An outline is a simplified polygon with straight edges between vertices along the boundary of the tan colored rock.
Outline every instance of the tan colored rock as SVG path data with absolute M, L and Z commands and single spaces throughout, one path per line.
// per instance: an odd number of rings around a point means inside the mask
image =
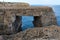
M 30 6 L 28 3 L 10 3 L 10 2 L 7 2 L 7 3 L 5 2 L 3 3 L 3 2 L 0 2 L 0 16 L 1 18 L 0 18 L 0 25 L 1 27 L 0 28 L 1 31 L 0 31 L 0 34 L 13 34 L 16 33 L 21 30 L 22 20 L 21 16 L 37 16 L 37 17 L 34 17 L 35 20 L 33 22 L 35 27 L 50 26 L 50 25 L 57 25 L 57 23 L 56 23 L 56 18 L 52 8 L 51 7 L 47 7 L 47 6 L 39 6 L 39 7 L 38 6 Z M 17 15 L 19 17 L 20 16 L 20 18 L 18 18 L 20 21 L 17 21 L 17 23 L 16 23 L 17 18 L 16 18 Z M 3 25 L 1 26 L 1 25 Z M 2 27 L 2 26 L 4 26 Z M 16 25 L 17 25 L 17 26 Z M 2 30 L 1 29 L 2 29 Z M 19 30 L 18 30 L 19 29 Z
M 0 3 L 0 7 L 4 7 L 2 6 L 7 7 L 16 7 L 14 8 L 19 7 L 28 7 L 31 6 L 27 3 L 23 2 L 16 3 L 18 2 L 3 2 L 5 3 L 1 2 Z
M 23 37 L 18 34 L 17 39 L 19 40 L 19 37 L 23 39 L 24 40 L 35 40 L 33 39 L 38 40 L 36 39 L 41 40 L 60 40 L 60 27 L 58 26 L 53 25 L 51 26 L 41 27 L 31 28 L 33 29 L 28 29 L 25 31 L 24 32 Z M 16 36 L 15 35 L 15 37 L 16 37 Z M 14 37 L 14 39 L 15 39 L 15 38 Z
M 26 30 L 13 35 L 8 36 L 4 36 L 5 39 L 8 40 L 6 39 L 13 40 L 60 40 L 60 27 L 55 25 L 51 25 L 53 26 L 40 27 L 37 27 L 29 29 Z

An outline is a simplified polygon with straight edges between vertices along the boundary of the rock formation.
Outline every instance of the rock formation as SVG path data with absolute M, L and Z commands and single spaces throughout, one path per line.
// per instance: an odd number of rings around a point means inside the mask
M 52 8 L 51 7 L 44 6 L 44 7 L 43 6 L 39 6 L 39 7 L 38 6 L 30 6 L 29 4 L 26 3 L 10 3 L 9 1 L 7 4 L 6 2 L 3 3 L 2 2 L 0 2 L 0 33 L 1 35 L 11 35 L 11 34 L 15 34 L 21 31 L 22 29 L 21 29 L 21 25 L 22 25 L 22 17 L 21 16 L 34 16 L 34 20 L 33 23 L 35 27 L 43 27 L 44 26 L 45 27 L 45 26 L 56 25 L 57 23 L 56 23 L 56 18 Z M 24 36 L 26 34 L 26 37 L 23 38 L 27 39 L 28 38 L 28 40 L 30 40 L 28 37 L 30 37 L 31 38 L 31 35 L 33 37 L 33 36 L 37 36 L 40 35 L 41 36 L 41 35 L 38 33 L 45 34 L 43 32 L 42 33 L 40 32 L 41 30 L 40 29 L 36 29 L 36 32 L 34 31 L 34 29 L 31 30 L 27 32 L 27 30 L 24 35 L 24 32 L 23 33 Z M 33 31 L 30 33 L 30 31 Z M 44 35 L 42 35 L 42 38 Z M 36 35 L 36 34 L 38 34 L 38 35 Z M 37 32 L 39 32 L 37 33 Z M 14 39 L 14 40 L 16 40 Z M 27 34 L 26 33 L 27 33 Z M 32 33 L 32 34 L 31 34 Z M 36 33 L 36 34 L 35 33 Z M 22 35 L 22 34 L 21 34 Z M 35 34 L 35 35 L 34 34 Z M 1 37 L 0 37 L 1 38 Z M 27 37 L 27 38 L 26 38 Z M 20 39 L 20 38 L 19 38 Z M 24 39 L 23 40 L 24 40 Z
M 27 7 L 31 6 L 27 3 L 25 3 L 19 2 L 20 3 L 14 2 L 15 3 L 11 2 L 3 2 L 5 3 L 1 2 L 0 3 L 0 7 L 13 7 L 17 8 L 18 7 Z
M 18 33 L 13 35 L 8 35 L 10 36 L 6 35 L 1 36 L 6 40 L 60 40 L 60 27 L 55 25 L 51 25 L 53 26 L 40 27 L 39 27 L 28 29 L 24 31 L 22 31 Z

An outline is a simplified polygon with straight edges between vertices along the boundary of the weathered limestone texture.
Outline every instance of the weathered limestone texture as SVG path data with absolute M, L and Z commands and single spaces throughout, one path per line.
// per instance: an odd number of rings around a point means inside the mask
M 48 26 L 52 25 L 56 25 L 56 18 L 54 13 L 51 7 L 49 10 L 48 7 L 46 11 L 46 9 L 42 10 L 44 9 L 40 9 L 40 16 L 34 16 L 34 20 L 35 19 L 33 22 L 36 28 L 37 27 Z
M 18 33 L 13 35 L 8 35 L 10 36 L 6 35 L 3 35 L 3 38 L 6 40 L 60 40 L 60 27 L 55 25 L 53 25 L 51 26 L 41 27 L 37 27 L 25 30 L 26 31 L 22 31 Z
M 19 2 L 21 3 L 14 2 L 16 3 L 8 2 L 3 2 L 5 3 L 1 2 L 0 3 L 0 7 L 3 7 L 1 6 L 6 7 L 15 7 L 15 8 L 19 7 L 17 8 L 22 7 L 28 7 L 31 6 L 27 3 L 25 3 Z
M 4 2 L 5 3 L 1 2 L 0 3 L 0 34 L 13 34 L 21 31 L 22 30 L 21 27 L 22 23 L 22 19 L 21 16 L 34 16 L 34 21 L 33 22 L 35 27 L 39 27 L 52 25 L 56 25 L 56 18 L 54 13 L 51 7 L 43 6 L 45 7 L 41 6 L 42 7 L 38 6 L 40 7 L 36 6 L 31 6 L 27 3 L 14 3 L 6 2 L 8 3 Z M 19 17 L 20 15 L 20 19 Z M 18 20 L 18 21 L 17 22 L 17 20 Z

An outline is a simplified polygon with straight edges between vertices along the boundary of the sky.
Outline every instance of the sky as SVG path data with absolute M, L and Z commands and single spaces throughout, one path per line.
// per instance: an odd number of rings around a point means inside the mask
M 28 3 L 32 5 L 60 5 L 60 0 L 4 0 L 6 2 L 24 2 Z M 4 1 L 2 0 L 0 0 L 2 2 Z

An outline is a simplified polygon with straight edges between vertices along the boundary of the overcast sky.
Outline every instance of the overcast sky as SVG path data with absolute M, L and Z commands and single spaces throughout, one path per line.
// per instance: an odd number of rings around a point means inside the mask
M 60 5 L 60 0 L 3 0 L 6 2 L 26 2 L 32 5 L 38 4 L 39 5 Z M 0 1 L 4 1 L 2 0 L 0 0 Z

